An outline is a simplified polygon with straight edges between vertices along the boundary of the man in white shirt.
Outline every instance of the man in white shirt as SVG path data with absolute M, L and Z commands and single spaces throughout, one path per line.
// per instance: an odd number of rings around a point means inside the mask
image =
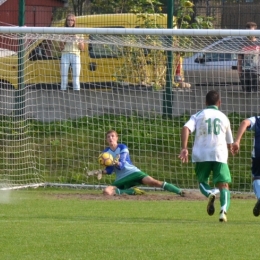
M 220 192 L 220 203 L 221 209 L 219 219 L 220 222 L 227 222 L 227 212 L 230 205 L 230 197 L 229 184 L 231 181 L 231 176 L 227 162 L 228 156 L 228 149 L 233 153 L 232 148 L 233 138 L 229 120 L 226 115 L 219 110 L 219 108 L 221 103 L 219 93 L 213 90 L 207 93 L 206 98 L 206 108 L 191 116 L 189 120 L 182 129 L 181 135 L 182 149 L 179 157 L 183 163 L 188 161 L 188 150 L 187 146 L 188 144 L 189 134 L 195 131 L 195 140 L 192 151 L 192 160 L 195 164 L 195 172 L 198 180 L 201 193 L 208 198 L 207 212 L 210 216 L 214 214 L 215 210 L 214 203 L 216 196 L 216 192 L 210 186 L 208 180 L 212 171 L 213 173 L 213 182 Z
M 258 81 L 260 66 L 259 68 L 260 56 L 259 58 L 260 51 L 259 53 L 260 44 L 259 39 L 254 36 L 248 36 L 243 42 L 242 53 L 238 55 L 238 60 L 237 67 L 242 88 L 243 91 L 251 92 L 252 91 L 256 92 L 258 88 Z M 256 30 L 257 28 L 257 24 L 253 22 L 248 22 L 245 27 L 249 30 Z

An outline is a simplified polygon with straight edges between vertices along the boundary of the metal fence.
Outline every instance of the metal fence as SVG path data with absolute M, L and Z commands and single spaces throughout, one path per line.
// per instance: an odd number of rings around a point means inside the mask
M 199 15 L 206 16 L 210 16 L 214 18 L 214 28 L 219 29 L 244 29 L 247 22 L 251 21 L 255 22 L 260 25 L 260 3 L 246 3 L 248 2 L 242 3 L 229 3 L 213 1 L 205 1 L 204 3 L 195 5 L 195 16 Z
M 193 0 L 194 4 L 194 17 L 199 16 L 210 16 L 214 18 L 213 24 L 215 29 L 244 29 L 247 22 L 250 21 L 256 22 L 260 27 L 260 0 L 236 0 L 233 4 L 226 0 L 217 0 L 213 1 L 207 0 Z M 59 20 L 65 16 L 68 12 L 72 11 L 71 7 L 30 6 L 26 6 L 25 21 L 27 26 L 50 26 L 52 19 Z M 18 18 L 18 12 L 17 8 L 8 10 L 3 6 L 0 5 L 0 11 L 1 17 L 0 22 L 0 26 L 17 26 Z M 84 9 L 82 15 L 87 15 L 92 14 L 91 8 Z M 174 11 L 176 12 L 179 5 L 179 0 L 174 0 Z M 167 6 L 164 5 L 163 12 L 167 14 Z M 96 15 L 101 13 L 95 12 Z

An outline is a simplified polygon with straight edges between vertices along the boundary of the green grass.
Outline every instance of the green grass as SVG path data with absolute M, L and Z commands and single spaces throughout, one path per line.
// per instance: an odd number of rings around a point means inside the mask
M 7 199 L 6 192 L 0 191 L 1 199 L 0 224 L 1 236 L 1 260 L 31 259 L 44 260 L 49 259 L 54 260 L 85 259 L 92 260 L 105 259 L 122 260 L 143 259 L 141 260 L 182 259 L 202 260 L 211 259 L 234 259 L 238 260 L 259 259 L 260 250 L 258 240 L 258 233 L 260 218 L 253 217 L 252 210 L 255 200 L 251 199 L 233 199 L 229 210 L 227 223 L 218 223 L 218 215 L 219 205 L 216 201 L 216 212 L 214 216 L 208 216 L 206 212 L 206 199 L 202 201 L 190 201 L 182 199 L 168 201 L 116 200 L 104 200 L 102 196 L 99 200 L 86 200 L 83 195 L 88 191 L 60 189 L 47 189 L 39 188 L 35 190 L 28 190 L 12 191 Z

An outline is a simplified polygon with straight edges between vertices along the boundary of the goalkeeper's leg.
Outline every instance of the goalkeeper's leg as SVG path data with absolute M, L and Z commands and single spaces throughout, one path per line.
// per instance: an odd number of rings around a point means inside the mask
M 113 182 L 111 186 L 106 187 L 103 192 L 104 195 L 119 195 L 123 194 L 134 195 L 142 195 L 145 193 L 144 191 L 137 188 L 135 187 L 137 186 L 141 184 L 142 184 L 142 179 L 148 175 L 140 171 L 141 172 L 135 172 L 125 177 L 120 179 Z
M 103 191 L 103 194 L 106 195 L 120 195 L 124 194 L 131 195 L 142 195 L 146 193 L 144 191 L 137 188 L 121 189 L 120 189 L 115 186 L 110 186 L 106 187 Z
M 154 187 L 158 187 L 163 189 L 167 191 L 175 193 L 181 196 L 185 196 L 185 192 L 174 185 L 170 183 L 164 182 L 162 182 L 151 177 L 152 176 L 147 176 L 142 179 L 142 183 L 149 186 Z

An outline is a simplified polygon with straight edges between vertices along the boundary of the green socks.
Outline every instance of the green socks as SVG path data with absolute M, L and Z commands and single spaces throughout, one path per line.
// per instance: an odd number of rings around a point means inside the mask
M 121 194 L 135 195 L 135 193 L 134 189 L 120 189 L 116 188 L 115 190 L 116 194 L 120 195 Z
M 167 191 L 177 193 L 175 194 L 180 194 L 181 190 L 172 184 L 170 184 L 166 182 L 164 182 L 162 188 Z
M 181 190 L 177 187 L 172 184 L 170 184 L 166 182 L 164 182 L 162 187 L 164 190 L 178 194 L 180 194 Z M 134 195 L 135 195 L 135 190 L 133 188 L 127 189 L 120 189 L 116 188 L 115 191 L 117 195 L 123 194 Z
M 209 184 L 204 182 L 200 182 L 202 183 L 199 183 L 199 188 L 201 193 L 206 197 L 208 197 L 211 191 L 211 188 Z
M 227 189 L 224 189 L 220 190 L 220 200 L 221 210 L 225 211 L 226 212 L 228 211 L 230 204 L 230 191 Z

